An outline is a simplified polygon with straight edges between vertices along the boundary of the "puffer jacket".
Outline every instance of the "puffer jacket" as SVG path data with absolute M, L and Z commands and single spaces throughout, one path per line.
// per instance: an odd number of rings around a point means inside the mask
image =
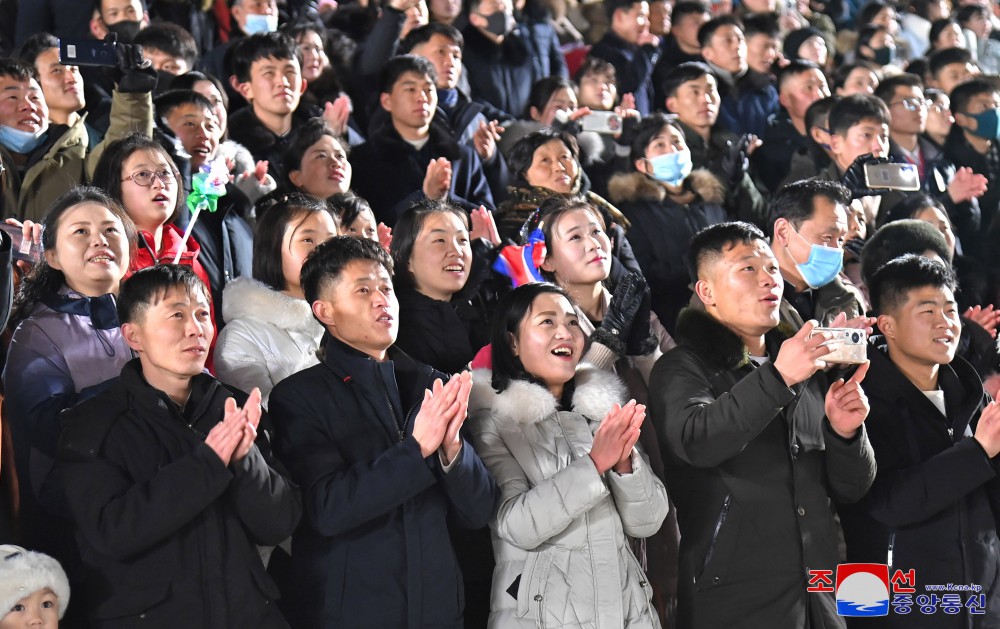
M 220 381 L 248 392 L 257 387 L 261 390 L 262 403 L 266 406 L 272 388 L 284 378 L 320 362 L 315 353 L 325 330 L 313 316 L 308 302 L 285 295 L 252 278 L 242 277 L 228 283 L 224 291 L 222 314 L 227 324 L 219 334 L 215 351 L 215 365 Z
M 499 395 L 490 386 L 491 372 L 476 371 L 469 416 L 475 448 L 501 488 L 501 505 L 491 525 L 496 561 L 489 627 L 657 628 L 661 625 L 651 604 L 652 591 L 642 569 L 627 545 L 626 536 L 647 537 L 655 533 L 668 513 L 667 491 L 652 472 L 647 461 L 637 450 L 632 454 L 633 473 L 622 476 L 612 471 L 600 476 L 588 454 L 593 444 L 593 433 L 615 402 L 624 402 L 624 387 L 616 377 L 587 365 L 577 369 L 572 410 L 559 410 L 556 399 L 540 385 L 516 380 Z

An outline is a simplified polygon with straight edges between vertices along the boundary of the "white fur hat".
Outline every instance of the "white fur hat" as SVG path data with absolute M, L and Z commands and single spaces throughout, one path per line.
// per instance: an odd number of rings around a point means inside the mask
M 51 589 L 58 598 L 59 618 L 64 616 L 70 597 L 70 589 L 67 577 L 59 562 L 49 556 L 42 553 L 30 551 L 15 545 L 0 545 L 0 618 L 7 614 L 17 602 L 37 591 L 47 588 Z

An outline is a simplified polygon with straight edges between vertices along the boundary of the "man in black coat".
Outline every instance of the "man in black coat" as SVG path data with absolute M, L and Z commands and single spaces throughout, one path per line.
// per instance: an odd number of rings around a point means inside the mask
M 655 107 L 654 98 L 653 71 L 660 55 L 659 38 L 649 32 L 649 6 L 644 0 L 615 0 L 604 3 L 610 27 L 601 40 L 594 45 L 590 52 L 591 56 L 606 60 L 614 66 L 616 74 L 618 94 L 632 93 L 635 98 L 635 108 L 643 115 L 648 115 Z
M 866 423 L 879 470 L 869 493 L 860 503 L 840 509 L 850 562 L 889 563 L 891 572 L 914 570 L 916 590 L 911 598 L 924 593 L 923 584 L 981 585 L 986 601 L 984 615 L 971 615 L 964 605 L 959 614 L 890 614 L 877 622 L 865 622 L 864 627 L 947 628 L 1000 627 L 1000 542 L 996 533 L 1000 517 L 1000 407 L 985 394 L 981 382 L 971 365 L 956 355 L 961 327 L 955 296 L 956 279 L 947 267 L 926 257 L 910 254 L 888 262 L 874 274 L 868 288 L 883 336 L 867 348 L 872 366 L 863 386 L 871 402 L 871 413 Z M 959 596 L 965 604 L 971 594 L 962 592 Z
M 302 629 L 463 627 L 463 580 L 448 536 L 448 520 L 471 529 L 487 525 L 499 496 L 494 480 L 460 431 L 465 420 L 471 381 L 467 374 L 450 378 L 394 349 L 399 308 L 392 286 L 392 261 L 376 241 L 337 236 L 317 248 L 303 266 L 301 286 L 315 316 L 327 329 L 321 363 L 283 380 L 273 390 L 268 405 L 280 430 L 277 449 L 304 490 L 306 519 L 293 538 L 292 562 L 297 595 L 293 625 Z
M 249 396 L 228 388 L 203 371 L 214 331 L 209 312 L 208 289 L 187 266 L 161 265 L 139 271 L 123 285 L 117 304 L 124 338 L 139 357 L 126 364 L 119 378 L 104 392 L 66 411 L 56 471 L 75 523 L 89 588 L 91 626 L 97 629 L 134 626 L 227 629 L 280 629 L 288 626 L 273 602 L 279 595 L 258 554 L 257 545 L 275 545 L 291 536 L 303 512 L 298 489 L 270 464 L 268 421 L 260 409 L 260 392 L 256 388 Z

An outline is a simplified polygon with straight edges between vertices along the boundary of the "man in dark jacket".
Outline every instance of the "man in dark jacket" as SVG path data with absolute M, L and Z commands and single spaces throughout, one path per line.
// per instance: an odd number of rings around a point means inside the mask
M 859 385 L 867 368 L 862 366 L 849 381 L 839 380 L 830 385 L 821 369 L 830 350 L 826 333 L 812 335 L 814 320 L 789 339 L 778 330 L 782 279 L 763 232 L 746 223 L 724 223 L 704 229 L 692 241 L 689 253 L 696 294 L 704 309 L 687 308 L 679 317 L 675 337 L 680 345 L 656 363 L 650 381 L 650 407 L 664 457 L 667 480 L 673 488 L 681 534 L 678 626 L 694 629 L 713 627 L 804 629 L 808 627 L 844 627 L 831 595 L 807 593 L 808 569 L 836 569 L 838 530 L 828 503 L 832 497 L 847 503 L 863 497 L 875 475 L 874 457 L 863 426 L 869 407 Z
M 915 599 L 926 584 L 980 585 L 985 598 L 985 615 L 975 616 L 962 604 L 958 614 L 891 614 L 865 627 L 946 628 L 997 627 L 1000 607 L 1000 541 L 997 536 L 1000 501 L 1000 406 L 989 400 L 973 367 L 956 355 L 961 325 L 954 295 L 956 280 L 948 267 L 925 257 L 911 254 L 888 262 L 873 276 L 869 289 L 884 344 L 869 344 L 871 368 L 864 385 L 872 404 L 867 426 L 879 469 L 868 495 L 860 502 L 840 510 L 846 539 L 848 562 L 888 563 L 891 570 L 914 571 Z M 961 592 L 960 599 L 964 605 L 971 595 Z
M 316 249 L 303 266 L 301 285 L 315 316 L 327 329 L 322 362 L 282 381 L 272 391 L 268 406 L 281 429 L 277 449 L 304 490 L 307 519 L 294 536 L 292 557 L 297 594 L 295 626 L 304 629 L 463 627 L 463 580 L 449 539 L 447 521 L 472 529 L 487 525 L 500 492 L 474 450 L 459 434 L 465 419 L 471 382 L 468 375 L 448 377 L 394 349 L 400 307 L 391 286 L 392 261 L 377 242 L 345 236 L 331 239 Z
M 649 9 L 646 0 L 609 0 L 605 5 L 610 27 L 603 37 L 590 51 L 591 56 L 606 60 L 615 67 L 619 94 L 633 93 L 637 110 L 643 115 L 649 114 L 654 108 L 653 70 L 660 55 L 659 38 L 649 32 Z
M 208 289 L 187 266 L 163 265 L 141 270 L 124 283 L 117 303 L 124 338 L 139 357 L 126 364 L 119 378 L 106 391 L 67 411 L 58 453 L 57 477 L 62 481 L 88 575 L 93 628 L 132 626 L 277 629 L 288 626 L 273 603 L 279 593 L 264 569 L 256 545 L 275 545 L 292 534 L 302 513 L 298 489 L 270 465 L 268 419 L 261 413 L 258 389 L 248 396 L 223 385 L 203 371 L 214 329 L 209 312 Z

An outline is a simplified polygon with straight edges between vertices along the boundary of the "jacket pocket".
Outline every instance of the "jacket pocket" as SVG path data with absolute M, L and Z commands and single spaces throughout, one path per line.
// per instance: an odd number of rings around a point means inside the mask
M 172 584 L 168 581 L 121 588 L 113 595 L 98 606 L 95 611 L 95 617 L 99 620 L 146 620 L 147 616 L 169 599 Z
M 524 566 L 524 570 L 520 576 L 520 580 L 517 599 L 517 611 L 516 615 L 520 618 L 535 618 L 537 622 L 541 623 L 544 608 L 548 569 L 551 563 L 551 558 L 547 551 L 530 552 Z
M 733 514 L 732 495 L 727 495 L 712 529 L 712 534 L 702 563 L 701 570 L 697 580 L 699 589 L 719 585 L 723 579 L 718 568 L 726 564 L 726 557 L 730 552 L 738 534 L 734 529 L 738 528 L 737 523 L 733 521 Z

